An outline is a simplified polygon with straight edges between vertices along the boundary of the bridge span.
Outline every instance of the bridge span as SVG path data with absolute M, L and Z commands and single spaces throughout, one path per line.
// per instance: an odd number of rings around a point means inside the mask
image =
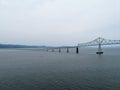
M 91 46 L 98 46 L 98 52 L 97 50 L 96 54 L 103 54 L 102 47 L 100 46 L 105 45 L 111 45 L 120 44 L 120 40 L 111 40 L 100 37 L 97 38 L 89 42 L 85 43 L 79 43 L 78 45 L 74 46 L 67 46 L 63 47 L 65 46 L 61 47 L 57 47 L 47 48 L 47 51 L 52 50 L 53 53 L 54 51 L 54 49 L 58 49 L 59 52 L 61 52 L 61 49 L 66 48 L 68 54 L 69 52 L 69 48 L 75 48 L 76 50 L 77 55 L 79 53 L 79 49 L 80 47 Z

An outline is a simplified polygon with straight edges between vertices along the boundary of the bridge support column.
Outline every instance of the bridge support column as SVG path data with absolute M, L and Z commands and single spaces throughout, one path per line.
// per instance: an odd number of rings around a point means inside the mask
M 76 48 L 76 52 L 78 55 L 79 51 L 79 48 L 77 46 Z
M 101 46 L 101 44 L 99 44 L 98 48 L 98 52 L 95 53 L 97 54 L 103 54 Z
M 54 49 L 52 49 L 52 52 L 54 52 Z
M 69 48 L 67 48 L 67 53 L 69 53 Z
M 59 47 L 59 52 L 61 52 L 61 49 Z

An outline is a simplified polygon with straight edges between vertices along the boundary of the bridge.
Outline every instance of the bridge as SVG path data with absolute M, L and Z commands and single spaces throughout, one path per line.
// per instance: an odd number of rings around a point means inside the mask
M 47 51 L 52 50 L 53 53 L 54 51 L 54 49 L 58 49 L 60 53 L 62 48 L 66 48 L 67 52 L 68 54 L 69 52 L 69 48 L 75 48 L 76 50 L 77 55 L 79 53 L 79 49 L 80 47 L 91 46 L 98 46 L 98 52 L 97 50 L 96 54 L 103 54 L 102 47 L 100 46 L 105 45 L 109 45 L 120 44 L 120 40 L 111 40 L 100 37 L 97 38 L 89 42 L 85 43 L 80 43 L 76 46 L 71 46 L 59 47 L 47 48 Z

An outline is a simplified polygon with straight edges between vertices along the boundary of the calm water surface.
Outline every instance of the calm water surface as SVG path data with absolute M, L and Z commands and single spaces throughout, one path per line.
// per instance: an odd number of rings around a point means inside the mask
M 71 50 L 71 52 L 67 54 L 64 49 L 62 53 L 56 52 L 58 51 L 52 52 L 47 52 L 33 49 L 29 50 L 25 49 L 26 50 L 4 49 L 0 49 L 0 90 L 120 90 L 120 49 L 105 49 L 105 54 L 103 55 L 96 55 L 95 52 L 97 50 L 91 49 L 81 49 L 79 54 L 75 54 L 74 50 Z

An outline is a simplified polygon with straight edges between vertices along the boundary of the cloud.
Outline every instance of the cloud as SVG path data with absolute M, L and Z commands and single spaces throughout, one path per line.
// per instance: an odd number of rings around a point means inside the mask
M 0 5 L 3 7 L 15 8 L 19 8 L 23 9 L 27 8 L 31 8 L 31 9 L 36 7 L 37 6 L 41 6 L 46 3 L 49 2 L 54 1 L 52 0 L 0 0 Z
M 48 44 L 52 45 L 63 44 L 72 44 L 93 38 L 100 36 L 112 38 L 120 38 L 119 33 L 120 33 L 119 28 L 120 30 L 120 16 L 120 5 L 119 7 L 120 1 L 118 0 L 73 0 L 44 0 L 0 0 L 0 26 L 0 32 L 1 30 L 0 36 L 0 40 L 4 42 L 14 43 L 14 42 L 30 44 Z

